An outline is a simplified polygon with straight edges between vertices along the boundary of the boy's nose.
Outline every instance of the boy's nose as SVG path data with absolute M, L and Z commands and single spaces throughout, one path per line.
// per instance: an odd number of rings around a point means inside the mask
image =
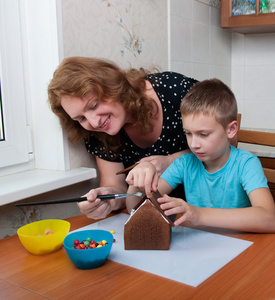
M 191 147 L 194 148 L 199 148 L 199 144 L 198 139 L 193 136 L 191 142 Z

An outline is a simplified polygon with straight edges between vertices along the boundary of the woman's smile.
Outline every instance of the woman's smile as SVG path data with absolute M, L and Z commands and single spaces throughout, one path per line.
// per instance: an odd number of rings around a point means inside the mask
M 110 126 L 110 115 L 109 115 L 103 124 L 98 127 L 102 130 L 108 130 L 108 129 Z

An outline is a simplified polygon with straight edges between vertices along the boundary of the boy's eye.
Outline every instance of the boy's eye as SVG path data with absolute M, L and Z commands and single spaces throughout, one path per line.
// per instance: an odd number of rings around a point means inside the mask
M 206 137 L 210 134 L 207 133 L 201 133 L 201 136 Z

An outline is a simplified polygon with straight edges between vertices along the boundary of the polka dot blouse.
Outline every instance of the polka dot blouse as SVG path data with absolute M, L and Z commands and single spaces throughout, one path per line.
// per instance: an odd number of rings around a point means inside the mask
M 108 155 L 101 150 L 105 150 L 99 144 L 92 135 L 90 140 L 86 142 L 86 148 L 88 152 L 97 156 L 105 160 L 117 162 L 123 162 L 125 168 L 130 166 L 144 157 L 154 155 L 169 155 L 184 150 L 188 148 L 186 138 L 183 132 L 180 111 L 179 109 L 181 100 L 193 85 L 197 82 L 196 80 L 174 72 L 162 72 L 164 73 L 149 74 L 146 78 L 152 85 L 162 104 L 163 116 L 163 125 L 161 134 L 155 144 L 148 148 L 141 148 L 133 143 L 124 130 L 121 131 L 122 136 L 120 153 L 118 155 L 113 153 L 110 151 Z

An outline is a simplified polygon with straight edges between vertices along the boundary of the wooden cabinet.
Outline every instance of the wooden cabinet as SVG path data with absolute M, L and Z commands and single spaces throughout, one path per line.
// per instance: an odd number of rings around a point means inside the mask
M 221 0 L 221 27 L 227 29 L 237 32 L 245 34 L 252 33 L 268 33 L 272 32 L 275 33 L 275 13 L 260 13 L 260 7 L 259 0 L 255 0 L 255 14 L 243 15 L 232 15 L 232 0 Z

